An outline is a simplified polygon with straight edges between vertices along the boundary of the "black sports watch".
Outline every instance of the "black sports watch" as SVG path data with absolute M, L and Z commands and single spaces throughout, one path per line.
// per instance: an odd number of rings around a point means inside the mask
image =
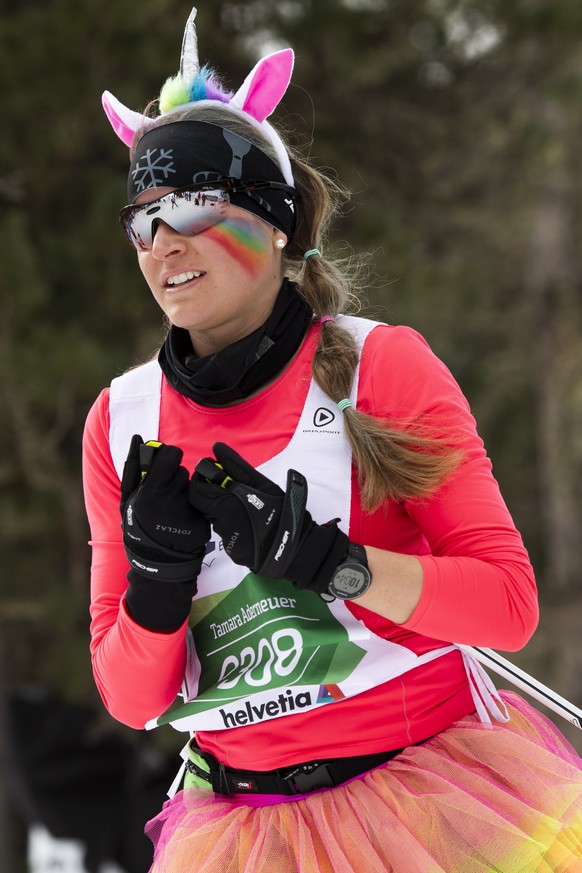
M 338 566 L 328 586 L 328 591 L 324 595 L 324 599 L 328 599 L 326 594 L 341 600 L 350 600 L 360 597 L 369 589 L 372 579 L 368 564 L 365 548 L 359 544 L 350 542 L 346 557 Z

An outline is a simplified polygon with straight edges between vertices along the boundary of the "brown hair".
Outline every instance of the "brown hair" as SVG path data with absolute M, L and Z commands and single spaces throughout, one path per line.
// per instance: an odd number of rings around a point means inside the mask
M 346 434 L 358 474 L 362 504 L 366 511 L 375 510 L 388 500 L 401 500 L 427 497 L 435 491 L 459 464 L 462 454 L 443 439 L 433 436 L 427 422 L 390 422 L 348 407 L 343 413 Z M 359 271 L 357 259 L 334 259 L 324 254 L 326 236 L 332 219 L 339 213 L 341 205 L 347 198 L 347 192 L 335 181 L 315 168 L 287 146 L 297 190 L 300 196 L 297 212 L 297 226 L 283 254 L 283 272 L 297 283 L 299 291 L 317 318 L 359 311 L 361 305 L 355 289 Z M 355 339 L 349 330 L 331 320 L 322 325 L 312 368 L 313 378 L 335 404 L 350 396 L 359 355 Z M 147 129 L 154 125 L 189 119 L 205 120 L 231 130 L 255 144 L 278 163 L 274 147 L 253 124 L 218 104 L 214 106 L 193 104 L 183 111 L 175 111 L 148 122 Z M 318 248 L 323 254 L 304 259 L 305 251 Z

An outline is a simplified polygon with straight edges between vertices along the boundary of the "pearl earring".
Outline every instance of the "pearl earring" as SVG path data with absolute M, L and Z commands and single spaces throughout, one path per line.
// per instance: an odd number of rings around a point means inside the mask
M 282 249 L 286 246 L 286 241 L 282 238 L 277 238 L 276 242 L 276 246 L 280 249 Z

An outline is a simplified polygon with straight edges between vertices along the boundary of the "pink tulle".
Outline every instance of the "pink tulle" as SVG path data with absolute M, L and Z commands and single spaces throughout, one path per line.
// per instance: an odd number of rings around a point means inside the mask
M 554 725 L 515 694 L 505 692 L 503 696 L 512 717 L 508 725 L 483 725 L 472 714 L 421 746 L 412 747 L 382 766 L 335 789 L 322 790 L 290 802 L 251 806 L 245 798 L 227 799 L 195 788 L 180 792 L 147 827 L 156 848 L 152 873 L 339 873 L 536 873 L 582 873 L 582 761 Z

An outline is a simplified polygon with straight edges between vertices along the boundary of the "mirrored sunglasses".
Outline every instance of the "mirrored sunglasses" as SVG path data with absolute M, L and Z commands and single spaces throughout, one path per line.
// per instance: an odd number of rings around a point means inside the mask
M 151 250 L 158 223 L 162 221 L 180 234 L 193 235 L 201 232 L 227 218 L 230 206 L 230 194 L 242 192 L 248 193 L 252 198 L 254 191 L 269 188 L 276 188 L 296 196 L 296 190 L 282 183 L 257 180 L 231 180 L 195 185 L 177 189 L 155 200 L 140 204 L 130 204 L 121 210 L 119 218 L 125 234 L 131 245 L 140 251 Z

